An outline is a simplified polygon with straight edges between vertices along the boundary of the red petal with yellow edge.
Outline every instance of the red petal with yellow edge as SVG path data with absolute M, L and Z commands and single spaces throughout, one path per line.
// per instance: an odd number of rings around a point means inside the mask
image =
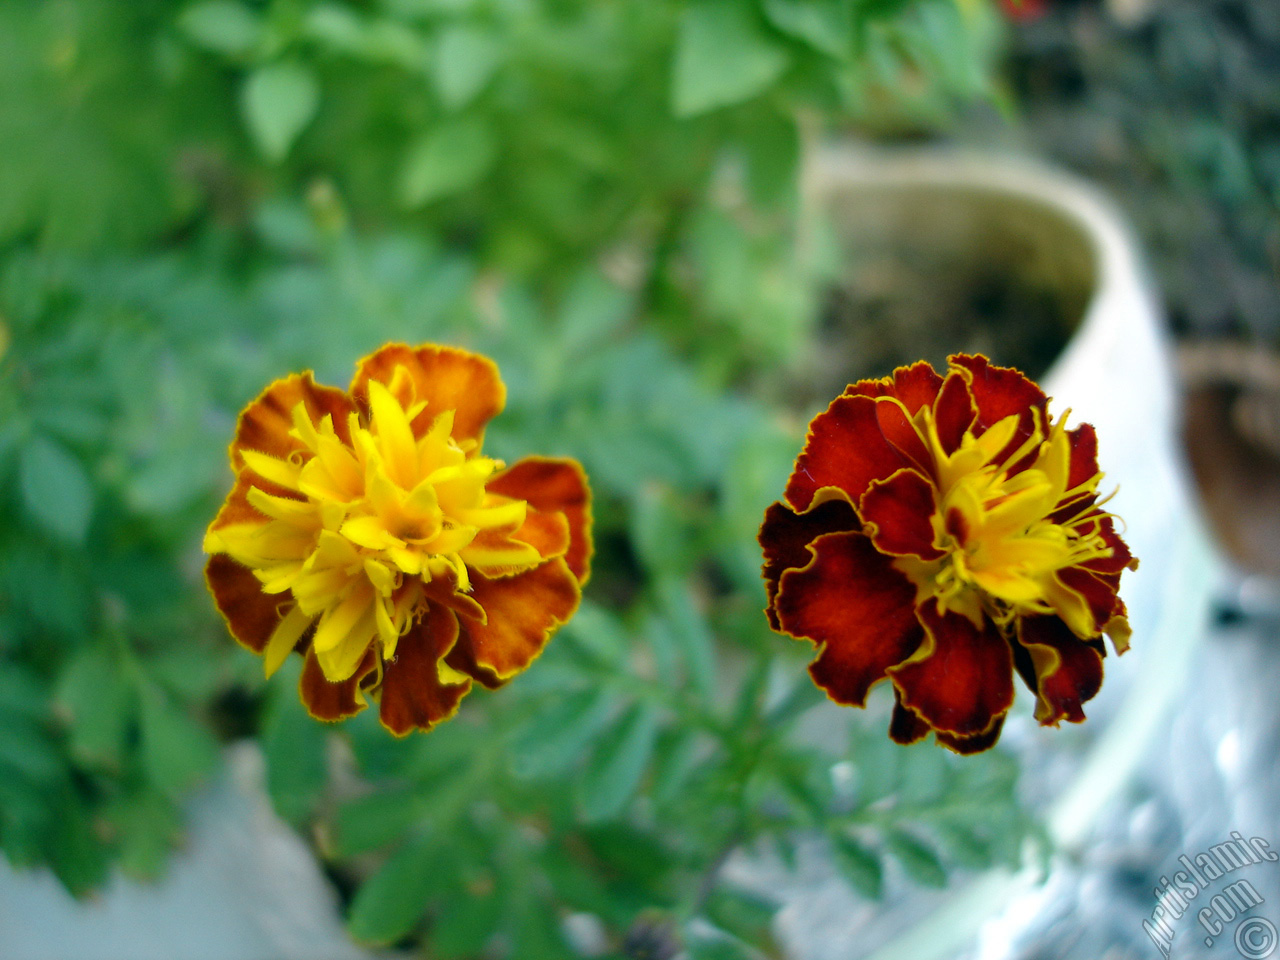
M 454 646 L 459 635 L 458 619 L 450 609 L 431 604 L 424 616 L 397 643 L 395 660 L 385 664 L 380 697 L 380 720 L 387 729 L 399 737 L 416 729 L 424 731 L 455 714 L 461 700 L 471 689 L 471 680 L 455 685 L 447 685 L 440 682 L 438 663 Z
M 293 411 L 299 403 L 304 403 L 313 423 L 318 424 L 326 414 L 330 416 L 337 435 L 346 443 L 350 442 L 347 427 L 348 414 L 355 409 L 349 398 L 340 390 L 316 384 L 308 371 L 273 382 L 241 412 L 230 453 L 233 468 L 239 469 L 244 461 L 238 450 L 245 448 L 258 451 L 280 459 L 287 459 L 292 452 L 305 449 L 303 443 L 288 434 L 293 425 Z
M 422 436 L 436 416 L 448 410 L 455 411 L 452 436 L 457 439 L 481 438 L 486 424 L 504 408 L 506 392 L 496 365 L 487 358 L 459 348 L 429 344 L 414 348 L 404 344 L 388 344 L 359 362 L 349 390 L 357 403 L 368 409 L 368 381 L 372 379 L 387 385 L 391 384 L 396 368 L 403 367 L 413 383 L 416 400 L 426 402 L 426 407 L 412 423 L 415 436 Z
M 787 569 L 803 567 L 810 563 L 812 556 L 806 547 L 822 534 L 855 530 L 860 526 L 852 505 L 842 499 L 826 500 L 805 514 L 796 514 L 780 502 L 776 502 L 767 509 L 758 537 L 764 556 L 762 571 L 766 584 L 768 604 L 766 611 L 771 627 L 776 631 L 782 630 L 774 606 L 780 578 Z
M 290 604 L 287 596 L 267 595 L 262 592 L 262 584 L 250 570 L 224 554 L 214 554 L 207 562 L 205 571 L 206 581 L 217 606 L 235 639 L 255 653 L 261 654 L 280 619 L 279 607 Z
M 910 415 L 914 415 L 921 407 L 932 404 L 942 384 L 943 380 L 927 361 L 919 361 L 914 364 L 896 369 L 891 377 L 877 380 L 865 380 L 849 386 L 844 392 L 845 396 L 895 397 L 903 403 Z
M 960 373 L 954 371 L 948 374 L 933 406 L 934 419 L 941 444 L 947 454 L 953 453 L 960 447 L 962 439 L 976 417 L 976 412 L 966 380 Z
M 931 519 L 936 511 L 933 483 L 913 469 L 902 469 L 886 479 L 873 482 L 863 495 L 859 508 L 867 533 L 880 552 L 896 555 L 912 554 L 924 560 L 937 560 L 945 553 L 933 545 L 934 531 Z
M 1041 724 L 1057 726 L 1062 719 L 1077 723 L 1085 721 L 1082 704 L 1093 698 L 1099 690 L 1103 679 L 1103 656 L 1100 642 L 1084 642 L 1077 638 L 1060 618 L 1053 616 L 1021 617 L 1018 622 L 1019 639 L 1034 664 L 1037 697 L 1036 718 Z
M 991 365 L 986 356 L 957 354 L 948 358 L 953 367 L 963 368 L 971 374 L 969 390 L 977 411 L 975 422 L 975 433 L 983 432 L 997 422 L 1009 416 L 1019 415 L 1019 428 L 998 458 L 1010 455 L 1021 446 L 1038 426 L 1043 430 L 1047 428 L 1047 399 L 1041 388 L 1016 369 Z M 1036 458 L 1034 451 L 1010 471 L 1016 473 L 1027 467 Z
M 1081 566 L 1096 573 L 1117 575 L 1126 569 L 1137 569 L 1137 563 L 1128 547 L 1116 532 L 1112 518 L 1103 516 L 1099 521 L 1100 532 L 1103 540 L 1113 553 L 1110 557 L 1100 558 L 1084 562 Z
M 358 687 L 362 679 L 373 670 L 376 664 L 376 655 L 371 646 L 351 677 L 336 683 L 329 682 L 325 677 L 314 650 L 309 647 L 305 655 L 305 660 L 299 683 L 301 700 L 311 716 L 320 720 L 331 722 L 340 720 L 360 712 L 367 704 L 357 696 Z
M 992 622 L 985 618 L 980 629 L 966 617 L 956 613 L 939 614 L 936 601 L 929 600 L 918 609 L 919 617 L 928 635 L 928 654 L 923 658 L 892 669 L 890 674 L 904 704 L 918 714 L 936 730 L 968 738 L 989 732 L 993 723 L 1007 712 L 1013 701 L 1013 658 L 1008 644 Z
M 819 489 L 830 486 L 843 490 L 856 503 L 871 481 L 891 476 L 898 468 L 911 465 L 886 439 L 877 420 L 876 401 L 866 396 L 842 396 L 833 401 L 829 408 L 810 423 L 806 444 L 797 460 L 785 492 L 786 500 L 798 513 L 808 509 Z
M 930 730 L 929 725 L 911 711 L 903 706 L 899 695 L 895 688 L 895 703 L 890 722 L 889 735 L 893 741 L 902 745 L 907 745 L 917 742 L 927 735 Z
M 564 558 L 569 568 L 584 586 L 590 575 L 590 561 L 593 550 L 589 484 L 581 465 L 574 459 L 527 457 L 493 477 L 486 485 L 486 490 L 506 496 L 527 501 L 535 510 L 546 513 L 562 512 L 569 521 L 570 543 Z
M 1070 458 L 1067 487 L 1070 490 L 1088 481 L 1099 472 L 1097 457 L 1097 438 L 1095 428 L 1090 424 L 1084 423 L 1067 432 L 1070 448 Z
M 971 737 L 963 737 L 942 731 L 937 731 L 936 738 L 938 743 L 961 755 L 970 755 L 986 751 L 992 747 L 999 739 L 1005 718 L 1000 716 L 988 731 Z
M 824 534 L 810 545 L 813 559 L 806 568 L 787 570 L 781 577 L 775 608 L 782 629 L 795 638 L 812 640 L 822 650 L 809 669 L 813 679 L 837 702 L 862 707 L 871 686 L 885 677 L 887 669 L 905 660 L 918 648 L 923 635 L 914 613 L 915 587 L 859 532 Z
M 1056 575 L 1062 584 L 1083 597 L 1093 616 L 1097 634 L 1100 634 L 1115 612 L 1118 584 L 1109 583 L 1099 576 L 1085 569 L 1078 567 L 1068 567 L 1057 571 Z
M 933 457 L 920 437 L 901 402 L 893 398 L 881 398 L 876 405 L 877 423 L 884 437 L 909 463 L 927 473 L 932 469 Z
M 580 599 L 579 585 L 563 558 L 557 558 L 524 573 L 501 579 L 490 579 L 478 574 L 474 579 L 472 596 L 486 611 L 487 623 L 481 624 L 473 620 L 464 621 L 458 646 L 467 648 L 461 660 L 469 660 L 498 680 L 505 680 L 524 669 L 539 655 L 554 631 L 571 617 L 576 610 Z M 477 680 L 485 681 L 485 676 L 476 676 Z

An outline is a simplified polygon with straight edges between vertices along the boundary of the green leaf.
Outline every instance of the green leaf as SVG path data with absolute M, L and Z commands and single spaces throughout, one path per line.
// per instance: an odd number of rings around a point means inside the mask
M 885 840 L 887 848 L 901 864 L 908 876 L 920 884 L 940 888 L 947 884 L 947 873 L 937 855 L 933 850 L 918 839 L 900 830 L 891 830 L 886 833 Z
M 764 0 L 764 12 L 776 28 L 805 41 L 820 51 L 841 59 L 849 57 L 852 41 L 852 21 L 850 5 L 844 0 Z
M 168 797 L 177 798 L 214 769 L 218 760 L 217 747 L 209 732 L 175 707 L 158 687 L 148 683 L 141 691 L 141 709 L 142 757 L 144 766 L 152 783 Z
M 296 139 L 317 113 L 320 94 L 318 82 L 310 69 L 293 62 L 280 62 L 259 68 L 250 74 L 243 87 L 241 105 L 248 128 L 261 153 L 269 160 L 279 162 L 285 158 Z
M 10 720 L 0 725 L 0 777 L 8 777 L 16 773 L 34 785 L 54 783 L 63 773 L 63 760 L 43 730 L 31 722 Z
M 282 818 L 296 824 L 302 822 L 311 814 L 327 783 L 326 746 L 327 738 L 326 726 L 310 717 L 295 695 L 296 685 L 282 677 L 262 734 L 264 751 L 267 763 L 267 789 L 276 810 Z
M 626 714 L 599 745 L 589 760 L 580 783 L 579 798 L 585 821 L 596 822 L 611 819 L 619 815 L 635 793 L 652 755 L 658 729 L 656 716 L 648 708 L 636 706 Z
M 442 123 L 409 149 L 401 174 L 400 197 L 406 207 L 417 208 L 433 200 L 460 192 L 476 184 L 486 175 L 496 156 L 496 145 L 490 127 L 479 118 L 469 117 Z
M 653 483 L 643 487 L 634 499 L 630 516 L 630 529 L 632 541 L 646 569 L 655 577 L 666 574 L 681 575 L 689 571 L 697 559 L 688 522 L 682 514 L 680 498 L 669 486 Z
M 93 492 L 90 482 L 79 460 L 60 444 L 46 437 L 34 436 L 22 449 L 19 461 L 19 481 L 23 500 L 32 517 L 49 533 L 63 540 L 75 543 L 83 542 L 92 516 Z
M 347 929 L 351 936 L 361 942 L 373 944 L 390 944 L 412 931 L 424 914 L 433 884 L 433 873 L 439 869 L 437 859 L 441 854 L 439 841 L 424 837 L 407 844 L 386 861 L 381 868 L 359 888 L 352 903 Z
M 207 49 L 227 56 L 238 57 L 247 54 L 260 41 L 262 34 L 262 24 L 260 16 L 247 6 L 235 0 L 207 0 L 187 8 L 177 19 L 177 26 L 196 44 Z
M 764 91 L 781 75 L 788 65 L 789 57 L 783 46 L 768 36 L 747 4 L 725 2 L 721 0 L 699 0 L 686 8 L 681 19 L 675 54 L 673 96 L 673 109 L 677 116 L 687 117 L 746 100 Z
M 139 880 L 153 880 L 160 874 L 167 862 L 170 851 L 181 835 L 181 820 L 174 804 L 167 798 L 153 791 L 123 794 L 107 809 L 106 814 L 117 834 L 121 866 L 128 875 Z
M 501 44 L 490 32 L 466 25 L 453 25 L 440 32 L 437 42 L 432 74 L 440 100 L 447 109 L 456 110 L 470 103 L 479 93 L 492 76 L 501 59 Z
M 505 900 L 500 894 L 500 886 L 488 872 L 457 888 L 431 925 L 430 942 L 433 948 L 432 955 L 443 958 L 464 957 L 469 958 L 481 955 L 482 948 L 492 937 L 502 915 Z
M 876 853 L 859 843 L 842 835 L 836 835 L 832 840 L 835 861 L 842 875 L 857 892 L 866 898 L 878 900 L 883 894 L 883 869 L 880 857 Z
M 611 715 L 617 697 L 610 691 L 594 691 L 567 696 L 533 718 L 514 740 L 511 750 L 513 772 L 522 777 L 539 778 L 561 776 L 573 767 L 603 728 Z
M 71 751 L 80 759 L 116 768 L 121 765 L 129 726 L 135 711 L 135 697 L 132 685 L 121 671 L 118 660 L 101 648 L 90 647 L 78 651 L 65 667 L 59 679 L 56 696 L 60 707 L 69 718 Z

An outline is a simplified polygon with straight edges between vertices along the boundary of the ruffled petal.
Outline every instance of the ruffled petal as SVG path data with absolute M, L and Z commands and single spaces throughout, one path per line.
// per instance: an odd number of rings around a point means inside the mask
M 1057 726 L 1062 719 L 1077 723 L 1085 721 L 1082 704 L 1093 698 L 1099 690 L 1103 679 L 1103 654 L 1101 641 L 1083 641 L 1076 637 L 1060 618 L 1053 616 L 1022 617 L 1018 624 L 1019 640 L 1033 663 L 1037 702 L 1035 717 L 1041 724 Z
M 314 650 L 308 647 L 299 683 L 300 697 L 309 714 L 316 719 L 331 722 L 340 720 L 358 713 L 368 705 L 360 688 L 360 682 L 376 667 L 376 655 L 372 649 L 368 650 L 352 675 L 343 681 L 334 683 L 326 679 Z
M 865 531 L 880 552 L 897 556 L 911 554 L 927 561 L 942 558 L 946 554 L 934 545 L 934 528 L 932 520 L 936 507 L 933 483 L 913 469 L 902 469 L 886 479 L 873 482 L 862 496 L 859 512 L 866 526 Z
M 992 747 L 999 739 L 1005 718 L 1001 716 L 996 719 L 989 730 L 971 737 L 964 737 L 942 731 L 936 732 L 936 739 L 938 743 L 961 755 L 970 755 L 986 751 Z
M 877 401 L 865 396 L 842 396 L 833 401 L 829 408 L 810 423 L 806 444 L 797 460 L 785 492 L 786 501 L 799 513 L 810 507 L 818 490 L 824 487 L 835 487 L 845 492 L 855 504 L 873 480 L 886 478 L 902 467 L 910 465 L 899 451 L 889 443 L 882 432 L 877 419 Z
M 981 627 L 977 627 L 965 616 L 955 613 L 939 614 L 936 601 L 931 600 L 919 607 L 919 617 L 928 635 L 920 657 L 889 671 L 904 704 L 918 714 L 936 730 L 967 738 L 989 732 L 993 724 L 1007 712 L 1013 701 L 1013 659 L 1008 643 L 989 619 L 984 618 Z
M 795 638 L 811 640 L 822 649 L 809 669 L 814 679 L 837 703 L 862 706 L 872 685 L 885 677 L 887 669 L 909 658 L 924 638 L 914 612 L 915 588 L 863 534 L 853 532 L 824 534 L 809 546 L 813 559 L 807 567 L 785 571 L 781 578 L 775 606 L 781 629 Z
M 484 683 L 488 679 L 507 680 L 530 664 L 541 652 L 553 632 L 576 612 L 580 597 L 580 585 L 563 558 L 557 558 L 516 576 L 500 579 L 477 576 L 473 583 L 472 597 L 484 608 L 488 620 L 484 624 L 468 619 L 462 623 L 462 634 L 457 646 L 464 649 L 460 657 L 449 660 L 452 665 L 473 663 L 480 669 L 474 678 Z
M 1094 629 L 1089 632 L 1090 636 L 1096 636 L 1100 634 L 1116 612 L 1117 601 L 1118 577 L 1105 578 L 1080 567 L 1067 567 L 1057 571 L 1056 577 L 1066 587 L 1083 597 L 1092 615 Z
M 569 568 L 584 586 L 590 577 L 590 560 L 593 552 L 590 489 L 585 473 L 576 460 L 560 458 L 526 457 L 492 478 L 485 486 L 489 491 L 513 498 L 524 500 L 537 511 L 545 513 L 563 513 L 568 520 L 570 540 L 565 559 Z
M 849 386 L 843 394 L 847 396 L 892 397 L 899 399 L 911 417 L 922 407 L 933 403 L 944 380 L 927 361 L 919 361 L 911 365 L 897 368 L 890 377 L 873 380 L 865 380 Z
M 1103 540 L 1111 551 L 1111 556 L 1092 560 L 1085 562 L 1081 566 L 1098 574 L 1119 575 L 1124 569 L 1133 570 L 1138 569 L 1138 563 L 1127 546 L 1114 529 L 1114 523 L 1111 517 L 1101 516 L 1099 520 L 1099 531 Z
M 787 569 L 806 566 L 813 559 L 806 547 L 824 533 L 841 532 L 858 529 L 859 523 L 852 506 L 845 500 L 837 498 L 824 501 L 804 514 L 797 514 L 778 501 L 767 509 L 758 537 L 764 556 L 762 572 L 765 581 L 768 604 L 765 612 L 773 629 L 782 630 L 774 607 L 780 578 Z
M 261 581 L 247 568 L 224 554 L 214 554 L 207 562 L 205 572 L 206 581 L 219 610 L 236 640 L 255 653 L 262 653 L 281 618 L 280 607 L 290 605 L 282 596 L 263 594 Z
M 355 409 L 347 395 L 340 390 L 316 384 L 309 370 L 274 382 L 243 410 L 239 416 L 235 437 L 229 450 L 233 469 L 239 470 L 245 461 L 240 449 L 254 450 L 286 462 L 291 453 L 305 449 L 303 443 L 288 433 L 293 427 L 293 412 L 299 403 L 304 403 L 313 424 L 319 424 L 326 415 L 330 417 L 337 436 L 349 445 L 350 440 L 347 428 L 348 414 Z
M 360 361 L 350 387 L 350 394 L 361 407 L 368 409 L 368 381 L 375 380 L 389 386 L 393 384 L 397 367 L 403 368 L 412 384 L 416 400 L 427 405 L 415 418 L 412 425 L 415 438 L 424 435 L 437 415 L 450 410 L 455 411 L 452 434 L 456 440 L 481 439 L 486 424 L 504 408 L 506 392 L 496 365 L 487 358 L 459 348 L 429 344 L 414 348 L 402 343 L 387 345 Z
M 454 646 L 459 635 L 457 616 L 449 609 L 433 604 L 421 619 L 397 643 L 395 660 L 385 664 L 380 696 L 380 720 L 387 729 L 397 736 L 403 736 L 416 729 L 425 731 L 456 713 L 461 700 L 471 689 L 471 678 L 458 678 L 453 670 L 446 668 L 445 677 L 441 677 L 440 662 Z
M 1037 385 L 1016 369 L 991 365 L 986 356 L 958 354 L 948 358 L 953 368 L 964 369 L 969 375 L 969 391 L 977 411 L 974 427 L 977 434 L 983 432 L 999 421 L 1009 416 L 1018 415 L 1018 428 L 997 459 L 1001 459 L 1017 450 L 1032 434 L 1037 427 L 1048 433 L 1047 397 Z M 1034 461 L 1036 453 L 1032 452 L 1010 471 L 1016 474 Z
M 896 397 L 879 398 L 876 403 L 876 411 L 877 423 L 884 437 L 909 463 L 925 473 L 931 472 L 933 457 L 913 423 L 906 407 Z

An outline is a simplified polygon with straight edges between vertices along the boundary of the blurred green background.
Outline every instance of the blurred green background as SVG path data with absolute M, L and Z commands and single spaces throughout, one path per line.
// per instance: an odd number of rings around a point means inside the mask
M 349 931 L 361 942 L 410 944 L 430 957 L 565 957 L 563 918 L 584 911 L 601 919 L 610 955 L 641 956 L 654 931 L 702 957 L 778 956 L 767 927 L 773 907 L 717 881 L 726 854 L 739 848 L 791 857 L 799 836 L 823 836 L 851 887 L 878 897 L 887 863 L 919 884 L 944 885 L 951 871 L 1016 861 L 1030 823 L 1013 799 L 1017 765 L 1000 751 L 962 761 L 931 746 L 891 748 L 881 718 L 824 709 L 803 668 L 811 650 L 769 632 L 754 535 L 765 506 L 779 495 L 815 406 L 794 402 L 839 265 L 820 220 L 796 191 L 802 157 L 828 137 L 1020 139 L 1014 118 L 1038 75 L 1034 43 L 1095 4 L 1070 4 L 1038 26 L 1016 4 L 969 0 L 135 0 L 0 2 L 0 848 L 14 866 L 48 865 L 76 895 L 98 889 L 116 865 L 132 878 L 162 878 L 191 791 L 218 774 L 221 743 L 254 737 L 266 755 L 271 802 L 312 841 L 342 896 Z M 238 410 L 274 377 L 305 368 L 342 387 L 359 357 L 391 340 L 452 342 L 493 355 L 511 392 L 488 446 L 508 461 L 532 452 L 581 458 L 595 487 L 598 560 L 582 611 L 531 670 L 502 692 L 470 696 L 457 719 L 429 735 L 394 741 L 368 715 L 334 728 L 307 719 L 287 671 L 265 684 L 260 662 L 232 643 L 202 586 L 200 536 L 231 481 L 224 454 Z M 1200 126 L 1225 203 L 1243 202 L 1228 136 Z

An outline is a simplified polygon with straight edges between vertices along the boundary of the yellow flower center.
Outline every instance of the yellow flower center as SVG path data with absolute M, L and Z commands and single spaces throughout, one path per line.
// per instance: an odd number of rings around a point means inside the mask
M 415 399 L 411 378 L 399 367 L 388 384 L 368 382 L 369 419 L 352 412 L 346 422 L 349 443 L 339 436 L 328 414 L 316 425 L 303 403 L 293 408 L 290 435 L 301 445 L 286 461 L 251 449 L 241 451 L 248 469 L 291 494 L 287 498 L 250 486 L 245 499 L 268 520 L 225 526 L 207 535 L 206 552 L 224 552 L 253 571 L 267 594 L 281 594 L 283 615 L 264 652 L 268 675 L 276 669 L 308 627 L 316 623 L 313 646 L 326 677 L 333 682 L 351 677 L 373 641 L 380 642 L 381 660 L 393 658 L 398 640 L 423 610 L 426 585 L 439 580 L 458 606 L 476 605 L 466 594 L 471 584 L 469 568 L 499 573 L 532 566 L 541 560 L 536 548 L 510 537 L 525 522 L 527 503 L 487 492 L 486 483 L 503 463 L 480 455 L 477 440 L 453 438 L 454 410 L 438 411 L 425 432 L 416 439 L 411 425 L 427 405 Z M 441 660 L 439 667 L 446 682 L 462 682 Z
M 935 596 L 942 611 L 958 611 L 980 626 L 984 613 L 1003 626 L 1019 615 L 1056 613 L 1084 635 L 1092 632 L 1085 605 L 1054 576 L 1059 570 L 1112 554 L 1100 532 L 1101 517 L 1092 511 L 1101 472 L 1071 490 L 1067 488 L 1072 450 L 1065 429 L 1066 413 L 1052 425 L 1046 438 L 1038 427 L 1024 443 L 1005 457 L 1000 455 L 1016 435 L 1019 419 L 1016 415 L 1005 418 L 980 435 L 968 431 L 953 454 L 944 452 L 930 409 L 926 405 L 912 420 L 932 456 L 935 487 L 934 544 L 947 555 L 931 562 L 903 556 L 894 564 L 915 583 L 919 601 Z M 1035 456 L 1030 465 L 1014 474 L 1011 469 L 1029 456 Z M 1067 512 L 1055 521 L 1052 514 Z

